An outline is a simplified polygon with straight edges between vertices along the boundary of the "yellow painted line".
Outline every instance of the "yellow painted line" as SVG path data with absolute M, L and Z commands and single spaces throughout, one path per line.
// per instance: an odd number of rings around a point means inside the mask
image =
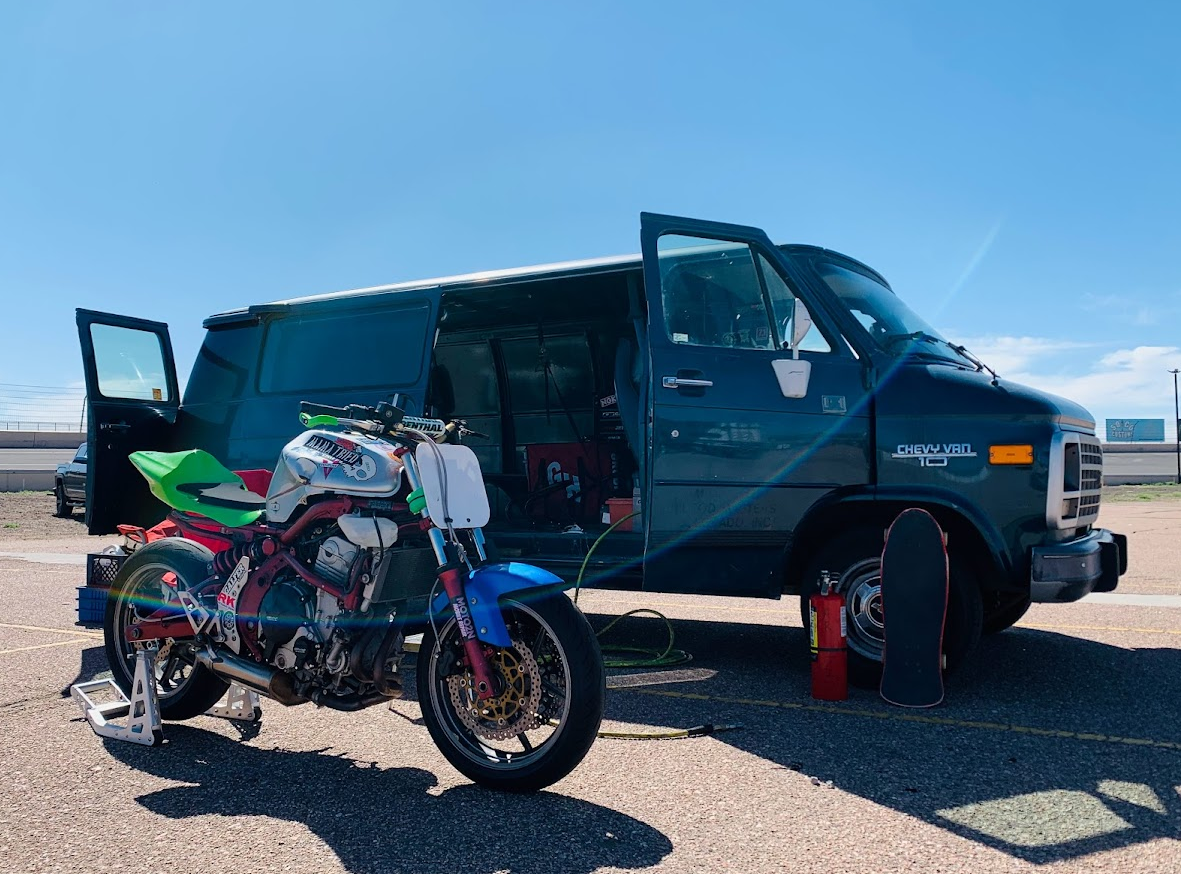
M 625 688 L 619 690 L 638 694 L 697 701 L 773 708 L 868 718 L 891 721 L 976 729 L 1000 733 L 1011 733 L 1069 739 L 1088 742 L 1114 743 L 1162 749 L 1181 750 L 1181 742 L 1081 732 L 1070 730 L 1041 728 L 1004 723 L 962 720 L 915 713 L 897 713 L 888 711 L 759 699 L 736 698 L 674 691 L 639 688 Z
M 690 604 L 675 602 L 653 601 L 647 599 L 634 601 L 594 597 L 593 603 L 586 605 L 593 608 L 603 604 L 616 604 L 626 606 L 630 608 L 655 606 L 696 610 L 700 609 L 731 612 L 754 613 L 763 613 L 780 616 L 792 616 L 791 608 L 772 609 L 753 607 L 739 607 L 711 604 Z
M 88 638 L 76 637 L 71 639 L 36 645 L 0 650 L 0 656 L 10 654 L 18 653 L 48 648 L 76 644 L 84 641 Z
M 609 604 L 631 607 L 642 606 L 652 606 L 698 610 L 749 613 L 762 613 L 791 618 L 795 615 L 789 608 L 777 609 L 739 607 L 711 604 L 687 604 L 675 602 L 654 601 L 646 600 L 642 602 L 617 599 L 603 599 L 595 597 L 593 601 L 585 605 L 594 613 L 594 608 Z M 1042 630 L 1080 630 L 1181 635 L 1181 629 L 1172 629 L 1094 625 L 1038 624 L 1021 622 L 1015 627 Z
M 6 628 L 22 630 L 49 632 L 64 634 L 77 635 L 87 637 L 103 637 L 100 632 L 83 631 L 79 630 L 28 625 L 4 623 L 0 623 L 0 628 Z

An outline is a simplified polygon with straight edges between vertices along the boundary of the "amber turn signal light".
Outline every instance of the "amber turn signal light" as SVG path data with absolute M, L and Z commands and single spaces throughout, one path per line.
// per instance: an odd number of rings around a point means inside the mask
M 1024 465 L 1033 463 L 1033 445 L 991 445 L 989 449 L 989 463 L 996 465 Z

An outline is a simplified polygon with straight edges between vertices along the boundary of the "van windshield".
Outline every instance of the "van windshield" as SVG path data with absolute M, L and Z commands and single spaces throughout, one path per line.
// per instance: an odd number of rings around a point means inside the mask
M 926 358 L 937 358 L 960 364 L 975 366 L 975 362 L 912 311 L 883 283 L 863 273 L 824 259 L 813 259 L 812 264 L 817 273 L 866 330 L 877 345 L 884 351 L 897 357 L 916 355 Z

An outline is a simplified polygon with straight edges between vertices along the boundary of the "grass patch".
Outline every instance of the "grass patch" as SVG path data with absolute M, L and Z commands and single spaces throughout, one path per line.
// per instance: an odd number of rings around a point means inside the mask
M 3 524 L 3 528 L 8 529 L 17 529 L 20 527 L 18 522 L 8 522 Z
M 1181 486 L 1172 482 L 1162 484 L 1152 484 L 1117 486 L 1108 486 L 1103 489 L 1102 498 L 1103 502 L 1134 502 L 1181 501 Z

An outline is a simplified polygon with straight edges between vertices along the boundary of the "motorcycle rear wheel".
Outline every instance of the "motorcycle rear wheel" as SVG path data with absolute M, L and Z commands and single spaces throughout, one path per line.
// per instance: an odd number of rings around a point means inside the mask
M 124 631 L 167 603 L 174 603 L 181 610 L 176 594 L 178 588 L 195 588 L 209 576 L 212 553 L 203 546 L 181 538 L 166 538 L 140 547 L 123 565 L 108 594 L 104 619 L 104 644 L 113 679 L 125 695 L 130 695 L 137 651 L 144 645 L 127 641 Z M 224 695 L 229 684 L 194 661 L 190 642 L 168 639 L 160 640 L 154 666 L 161 718 L 171 720 L 185 720 L 204 713 Z M 175 588 L 162 580 L 166 573 L 176 574 Z
M 562 592 L 537 598 L 501 599 L 502 611 L 514 645 L 506 649 L 488 648 L 490 665 L 505 685 L 501 695 L 490 701 L 476 701 L 470 671 L 463 664 L 462 643 L 454 617 L 424 634 L 417 665 L 417 689 L 424 720 L 438 749 L 459 772 L 485 787 L 508 792 L 535 792 L 565 777 L 582 761 L 595 739 L 602 719 L 605 695 L 605 673 L 598 641 L 581 611 Z

